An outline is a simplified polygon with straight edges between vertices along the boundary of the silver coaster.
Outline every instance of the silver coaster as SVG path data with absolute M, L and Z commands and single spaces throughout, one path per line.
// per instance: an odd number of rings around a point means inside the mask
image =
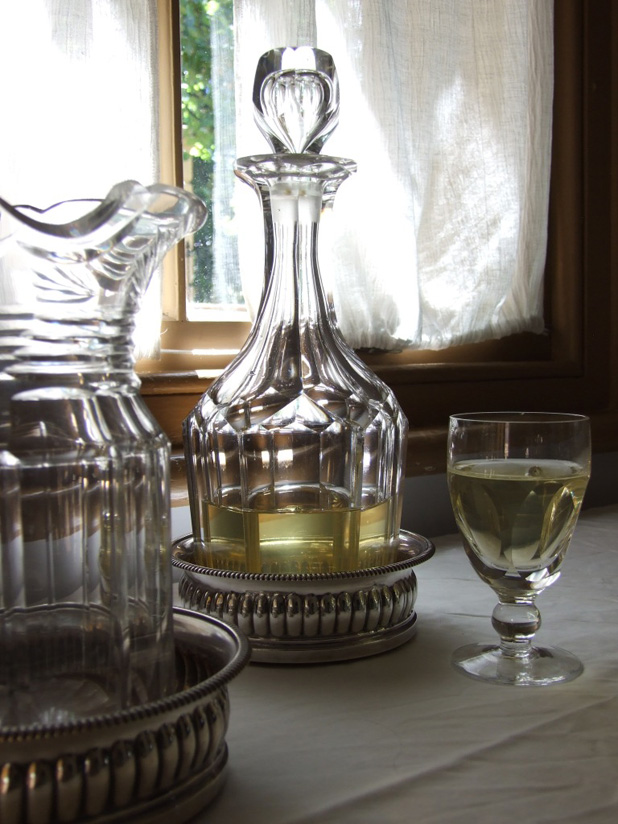
M 417 593 L 417 580 L 413 567 L 429 559 L 436 551 L 430 540 L 402 530 L 397 560 L 390 564 L 366 569 L 328 574 L 298 574 L 248 573 L 210 568 L 193 563 L 193 537 L 188 536 L 174 542 L 172 555 L 174 566 L 184 572 L 179 585 L 180 598 L 186 608 L 217 617 L 241 630 L 248 636 L 252 650 L 251 661 L 259 663 L 295 664 L 333 662 L 365 657 L 390 650 L 408 641 L 416 632 L 417 614 L 413 611 Z
M 174 609 L 174 631 L 176 651 L 176 692 L 168 697 L 124 710 L 55 726 L 0 727 L 0 762 L 3 766 L 0 793 L 0 821 L 20 824 L 86 821 L 96 824 L 123 824 L 128 821 L 150 824 L 179 824 L 191 818 L 212 801 L 223 785 L 228 755 L 226 736 L 230 713 L 227 685 L 249 661 L 248 641 L 238 631 L 214 618 Z

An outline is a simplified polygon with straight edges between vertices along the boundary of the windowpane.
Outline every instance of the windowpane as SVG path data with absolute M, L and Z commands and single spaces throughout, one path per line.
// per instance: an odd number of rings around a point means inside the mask
M 186 274 L 187 316 L 190 320 L 202 319 L 215 309 L 219 319 L 230 313 L 244 319 L 244 302 L 240 279 L 233 205 L 234 176 L 232 172 L 236 156 L 235 133 L 233 0 L 180 0 L 183 161 L 184 186 L 198 194 L 209 206 L 209 217 L 204 227 L 187 242 Z

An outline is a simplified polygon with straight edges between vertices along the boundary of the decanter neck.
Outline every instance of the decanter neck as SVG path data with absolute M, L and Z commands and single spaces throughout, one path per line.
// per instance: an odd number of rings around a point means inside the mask
M 326 336 L 338 335 L 332 304 L 324 292 L 318 261 L 317 244 L 319 224 L 323 211 L 331 206 L 338 187 L 357 168 L 353 161 L 318 156 L 289 154 L 259 156 L 238 160 L 236 173 L 257 191 L 261 199 L 265 228 L 265 284 L 254 330 L 266 330 L 290 337 L 307 335 L 309 330 L 321 328 Z
M 328 306 L 321 279 L 317 255 L 317 240 L 323 193 L 321 186 L 312 182 L 306 184 L 295 181 L 290 184 L 277 184 L 261 194 L 265 210 L 265 218 L 270 221 L 273 230 L 266 235 L 271 239 L 272 250 L 267 250 L 267 260 L 271 264 L 262 307 L 262 311 L 270 328 L 299 325 L 303 327 L 321 323 L 328 312 Z

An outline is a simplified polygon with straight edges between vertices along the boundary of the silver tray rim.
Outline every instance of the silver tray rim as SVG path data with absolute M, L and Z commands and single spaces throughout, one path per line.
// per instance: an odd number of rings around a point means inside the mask
M 402 557 L 390 564 L 359 569 L 329 573 L 295 573 L 291 574 L 243 572 L 203 566 L 184 560 L 180 555 L 188 550 L 195 540 L 193 535 L 187 535 L 175 540 L 172 545 L 172 565 L 199 578 L 220 578 L 247 583 L 252 582 L 258 584 L 297 583 L 301 584 L 312 583 L 342 582 L 348 580 L 381 577 L 400 572 L 420 564 L 430 559 L 435 554 L 435 546 L 431 540 L 416 533 L 405 530 L 400 530 L 400 544 L 398 552 Z
M 144 704 L 135 705 L 115 712 L 95 715 L 56 725 L 0 725 L 0 747 L 16 741 L 22 742 L 32 740 L 40 743 L 42 739 L 68 737 L 118 727 L 122 728 L 134 723 L 176 712 L 184 707 L 201 700 L 225 686 L 240 673 L 248 661 L 251 651 L 245 633 L 216 617 L 178 606 L 173 606 L 174 636 L 186 643 L 189 638 L 193 653 L 208 657 L 208 642 L 224 636 L 230 658 L 220 669 L 200 682 L 164 697 Z
M 332 663 L 367 657 L 394 649 L 408 641 L 416 634 L 418 617 L 412 607 L 416 596 L 417 581 L 413 568 L 431 558 L 435 552 L 434 542 L 417 534 L 402 530 L 400 534 L 399 558 L 391 564 L 344 572 L 295 574 L 261 573 L 247 573 L 201 566 L 184 560 L 180 557 L 190 549 L 194 536 L 186 536 L 174 542 L 172 553 L 173 565 L 184 573 L 179 582 L 179 595 L 189 609 L 202 610 L 193 599 L 196 591 L 212 599 L 219 617 L 232 623 L 247 634 L 252 650 L 251 664 L 309 664 Z M 294 599 L 315 598 L 338 591 L 351 599 L 358 593 L 373 589 L 401 587 L 404 582 L 411 594 L 401 596 L 405 599 L 413 598 L 408 611 L 393 625 L 359 629 L 319 637 L 314 634 L 277 634 L 272 630 L 254 632 L 251 618 L 249 629 L 244 618 L 241 624 L 239 613 L 227 611 L 227 598 L 236 604 L 247 595 L 264 599 L 270 616 L 274 599 L 282 595 Z
M 175 692 L 163 698 L 115 712 L 96 715 L 57 725 L 0 726 L 0 756 L 11 785 L 3 790 L 6 796 L 2 808 L 16 824 L 24 824 L 35 819 L 45 824 L 60 820 L 75 824 L 84 820 L 84 806 L 90 798 L 99 810 L 86 816 L 94 824 L 120 824 L 128 820 L 146 824 L 167 824 L 171 818 L 178 824 L 190 820 L 213 801 L 225 783 L 229 756 L 226 739 L 230 710 L 228 686 L 250 661 L 251 649 L 244 632 L 213 616 L 174 606 L 173 621 L 177 663 L 177 686 Z M 144 760 L 149 790 L 139 789 L 135 744 L 144 734 L 156 745 Z M 86 760 L 98 754 L 103 758 L 108 779 L 102 783 L 96 768 L 90 780 L 84 773 Z M 189 744 L 207 723 L 208 751 L 200 753 Z M 35 767 L 38 779 L 32 787 L 24 785 L 26 773 Z M 110 798 L 117 772 L 121 792 L 119 798 Z M 159 781 L 164 767 L 168 774 L 164 786 L 151 782 L 156 772 Z M 116 751 L 127 758 L 117 763 L 113 755 Z M 70 768 L 65 778 L 64 767 L 65 763 Z M 204 759 L 201 764 L 192 760 L 199 757 Z

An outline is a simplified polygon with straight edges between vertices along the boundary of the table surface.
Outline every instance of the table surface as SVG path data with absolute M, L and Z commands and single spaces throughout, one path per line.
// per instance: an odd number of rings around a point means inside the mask
M 450 652 L 463 643 L 495 640 L 489 618 L 496 601 L 493 592 L 474 575 L 455 534 L 435 539 L 436 555 L 418 568 L 418 634 L 398 649 L 365 659 L 326 665 L 251 665 L 230 685 L 231 717 L 227 738 L 230 754 L 226 784 L 217 799 L 194 822 L 198 824 L 305 824 L 318 821 L 340 824 L 415 822 L 419 824 L 546 822 L 598 824 L 618 820 L 618 506 L 589 510 L 581 516 L 560 579 L 537 599 L 543 619 L 538 642 L 565 647 L 584 660 L 584 674 L 569 684 L 533 688 L 497 686 L 477 682 L 456 672 L 450 664 Z

